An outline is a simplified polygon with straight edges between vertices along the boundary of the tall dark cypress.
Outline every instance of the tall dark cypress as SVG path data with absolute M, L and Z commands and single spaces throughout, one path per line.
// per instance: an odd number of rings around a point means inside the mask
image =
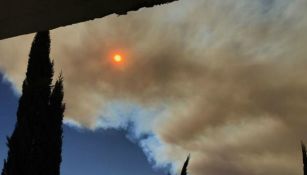
M 62 140 L 62 121 L 64 109 L 62 102 L 63 96 L 63 92 L 62 79 L 58 80 L 53 90 L 51 85 L 53 74 L 53 64 L 50 60 L 49 56 L 50 48 L 50 40 L 49 31 L 37 32 L 32 45 L 31 50 L 29 55 L 28 66 L 25 79 L 23 83 L 22 91 L 17 112 L 17 122 L 14 131 L 10 138 L 8 138 L 8 156 L 4 163 L 2 175 L 58 175 L 59 169 L 60 160 L 58 160 L 61 155 L 56 155 L 61 153 L 54 150 L 61 150 Z
M 303 164 L 304 175 L 307 175 L 307 160 L 306 147 L 302 141 L 301 145 L 302 149 Z
M 63 134 L 62 136 L 63 131 L 62 127 L 63 115 L 65 109 L 65 105 L 62 103 L 64 95 L 63 88 L 63 78 L 61 74 L 59 78 L 56 82 L 50 97 L 50 105 L 49 109 L 50 113 L 50 118 L 52 121 L 49 127 L 50 128 L 49 132 L 51 140 L 50 139 L 51 143 L 49 146 L 49 150 L 52 150 L 53 154 L 50 155 L 53 157 L 51 157 L 49 166 L 50 170 L 47 174 L 54 175 L 59 175 L 60 173 L 60 165 L 62 160 L 61 156 L 62 150 L 62 140 Z
M 187 168 L 189 163 L 190 157 L 190 155 L 189 155 L 186 160 L 181 171 L 181 175 L 187 175 L 188 173 L 187 172 Z

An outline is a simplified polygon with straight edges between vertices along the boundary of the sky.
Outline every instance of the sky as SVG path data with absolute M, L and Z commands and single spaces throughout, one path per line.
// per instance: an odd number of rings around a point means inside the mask
M 54 60 L 56 75 L 62 71 L 64 76 L 64 89 L 66 106 L 65 117 L 66 133 L 73 133 L 73 137 L 87 139 L 84 144 L 100 143 L 104 134 L 110 130 L 116 133 L 114 139 L 118 137 L 126 138 L 124 142 L 144 156 L 143 168 L 170 168 L 174 175 L 179 170 L 187 155 L 191 153 L 190 174 L 197 175 L 207 174 L 214 175 L 239 175 L 243 174 L 260 175 L 268 174 L 275 175 L 302 175 L 302 167 L 300 149 L 300 140 L 307 141 L 307 81 L 306 77 L 307 55 L 305 47 L 307 43 L 307 0 L 181 0 L 170 4 L 129 13 L 123 16 L 112 15 L 105 18 L 60 28 L 51 32 L 52 41 L 51 56 Z M 0 69 L 6 81 L 12 83 L 11 91 L 18 95 L 24 75 L 29 49 L 34 34 L 30 34 L 0 41 Z M 116 53 L 122 54 L 124 61 L 120 64 L 112 63 L 112 56 Z M 75 148 L 98 151 L 80 144 L 73 144 Z M 89 165 L 95 166 L 96 158 L 89 158 Z M 74 133 L 80 129 L 89 132 Z M 72 166 L 69 171 L 73 171 L 77 168 Z M 84 155 L 74 150 L 74 154 Z
M 63 159 L 61 171 L 61 175 L 67 175 L 71 174 L 80 175 L 88 174 L 93 175 L 107 174 L 112 175 L 126 175 L 145 174 L 150 175 L 165 174 L 167 169 L 152 168 L 148 162 L 145 155 L 139 147 L 134 141 L 128 138 L 126 132 L 122 130 L 116 130 L 112 129 L 106 130 L 97 130 L 94 132 L 87 129 L 78 129 L 65 125 L 64 126 L 63 152 L 62 157 Z M 3 74 L 0 74 L 0 107 L 1 105 L 0 114 L 0 126 L 1 130 L 0 135 L 0 159 L 3 160 L 7 157 L 6 136 L 11 136 L 16 120 L 16 113 L 19 95 L 14 92 L 10 83 L 3 79 Z

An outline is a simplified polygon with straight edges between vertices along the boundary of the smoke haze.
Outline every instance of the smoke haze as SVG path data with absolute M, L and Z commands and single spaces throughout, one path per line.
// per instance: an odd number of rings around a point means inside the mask
M 177 172 L 188 154 L 191 152 L 190 173 L 194 175 L 208 174 L 213 175 L 238 175 L 242 174 L 259 175 L 269 174 L 274 175 L 302 174 L 301 159 L 299 149 L 299 141 L 307 138 L 306 128 L 307 124 L 307 51 L 305 47 L 307 43 L 307 1 L 303 0 L 183 0 L 164 6 L 141 10 L 124 16 L 112 16 L 51 31 L 52 41 L 51 51 L 57 74 L 62 70 L 64 75 L 66 111 L 66 123 L 94 129 L 99 128 L 123 128 L 129 130 L 130 136 L 137 140 L 152 163 L 156 166 L 166 166 L 171 163 L 173 170 Z M 28 54 L 33 34 L 0 41 L 0 69 L 15 86 L 17 92 L 20 88 L 25 73 Z M 115 65 L 109 58 L 119 50 L 126 58 L 123 64 Z

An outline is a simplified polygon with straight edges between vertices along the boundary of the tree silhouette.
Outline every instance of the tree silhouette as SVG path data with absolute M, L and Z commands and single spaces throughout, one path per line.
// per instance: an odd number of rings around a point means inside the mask
M 62 160 L 61 156 L 62 150 L 62 140 L 63 134 L 62 136 L 63 131 L 62 127 L 63 115 L 65 108 L 64 104 L 62 103 L 64 94 L 63 91 L 63 78 L 61 74 L 59 78 L 56 82 L 53 90 L 50 97 L 50 105 L 49 109 L 50 113 L 50 120 L 52 120 L 52 122 L 50 122 L 49 129 L 49 134 L 51 139 L 51 143 L 48 150 L 52 150 L 51 158 L 49 163 L 50 167 L 49 175 L 59 175 L 60 173 L 60 165 Z
M 301 144 L 302 150 L 303 164 L 304 168 L 303 166 L 304 174 L 305 175 L 307 175 L 307 160 L 306 147 L 303 142 Z
M 186 160 L 181 171 L 181 175 L 187 175 L 188 173 L 187 172 L 187 168 L 189 163 L 190 157 L 190 155 L 189 155 Z
M 50 40 L 49 31 L 37 32 L 32 45 L 31 50 L 29 55 L 28 66 L 25 79 L 22 88 L 22 94 L 19 100 L 19 104 L 17 112 L 17 121 L 13 132 L 7 143 L 9 149 L 7 158 L 4 162 L 2 173 L 2 175 L 59 175 L 61 159 L 62 135 L 62 123 L 64 108 L 62 101 L 63 99 L 63 80 L 61 76 L 55 84 L 54 88 L 51 86 L 53 74 L 53 64 L 50 60 L 49 56 L 50 48 Z

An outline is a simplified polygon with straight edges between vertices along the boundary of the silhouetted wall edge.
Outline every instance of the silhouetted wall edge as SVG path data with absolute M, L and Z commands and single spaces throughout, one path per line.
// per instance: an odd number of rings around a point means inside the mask
M 0 7 L 0 40 L 3 39 L 20 35 L 27 34 L 39 31 L 55 29 L 55 28 L 98 18 L 113 14 L 123 15 L 130 11 L 134 11 L 144 7 L 153 7 L 153 6 L 171 2 L 177 0 L 86 0 L 88 1 L 80 0 L 62 0 L 64 1 L 56 0 L 50 1 L 30 0 L 28 1 L 12 0 L 10 1 L 2 1 Z

